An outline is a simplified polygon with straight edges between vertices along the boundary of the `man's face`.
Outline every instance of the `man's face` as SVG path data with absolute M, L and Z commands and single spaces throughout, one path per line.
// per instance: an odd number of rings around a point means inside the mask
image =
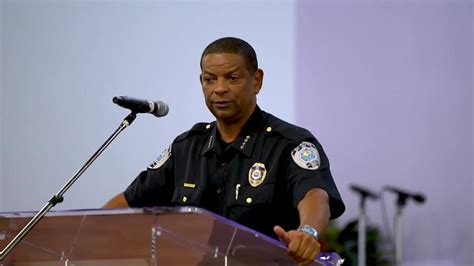
M 255 73 L 251 73 L 248 68 L 244 58 L 237 54 L 225 53 L 220 53 L 216 54 L 208 54 L 202 60 L 202 71 L 200 79 L 207 106 L 219 122 L 234 123 L 249 117 L 256 104 L 256 97 L 262 85 L 263 71 L 259 69 Z

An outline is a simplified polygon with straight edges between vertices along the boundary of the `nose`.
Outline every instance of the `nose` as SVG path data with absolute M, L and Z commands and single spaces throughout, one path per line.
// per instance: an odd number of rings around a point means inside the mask
M 223 94 L 229 91 L 228 86 L 228 85 L 224 78 L 219 78 L 218 77 L 217 82 L 214 92 L 217 94 Z

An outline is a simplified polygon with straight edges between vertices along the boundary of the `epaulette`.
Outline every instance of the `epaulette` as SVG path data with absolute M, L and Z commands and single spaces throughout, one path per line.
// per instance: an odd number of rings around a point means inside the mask
M 215 122 L 208 123 L 204 122 L 200 122 L 200 123 L 195 124 L 191 129 L 181 134 L 177 137 L 176 138 L 174 142 L 175 143 L 182 141 L 192 136 L 193 136 L 209 132 L 209 129 L 213 127 L 215 123 Z
M 300 143 L 301 141 L 310 139 L 314 137 L 312 133 L 306 129 L 297 126 L 280 119 L 272 115 L 267 113 L 267 117 L 266 122 L 267 122 L 267 126 L 271 128 L 270 132 L 267 130 L 270 134 L 279 134 L 283 137 L 290 140 L 294 141 L 296 143 Z

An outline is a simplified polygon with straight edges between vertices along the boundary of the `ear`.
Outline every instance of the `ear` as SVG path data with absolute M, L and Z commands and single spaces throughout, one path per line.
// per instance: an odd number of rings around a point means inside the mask
M 262 87 L 263 83 L 263 81 L 264 73 L 262 69 L 257 69 L 257 70 L 254 75 L 255 89 L 254 91 L 256 95 L 258 94 Z

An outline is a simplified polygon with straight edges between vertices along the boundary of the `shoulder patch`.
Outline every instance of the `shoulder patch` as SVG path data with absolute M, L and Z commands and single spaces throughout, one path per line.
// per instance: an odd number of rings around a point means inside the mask
M 320 166 L 321 162 L 319 153 L 316 147 L 313 143 L 304 141 L 291 151 L 291 155 L 294 162 L 300 167 L 304 169 L 311 170 L 317 170 Z
M 159 169 L 171 156 L 171 145 L 166 149 L 162 151 L 162 152 L 155 161 L 152 162 L 148 167 L 148 169 L 153 170 Z

